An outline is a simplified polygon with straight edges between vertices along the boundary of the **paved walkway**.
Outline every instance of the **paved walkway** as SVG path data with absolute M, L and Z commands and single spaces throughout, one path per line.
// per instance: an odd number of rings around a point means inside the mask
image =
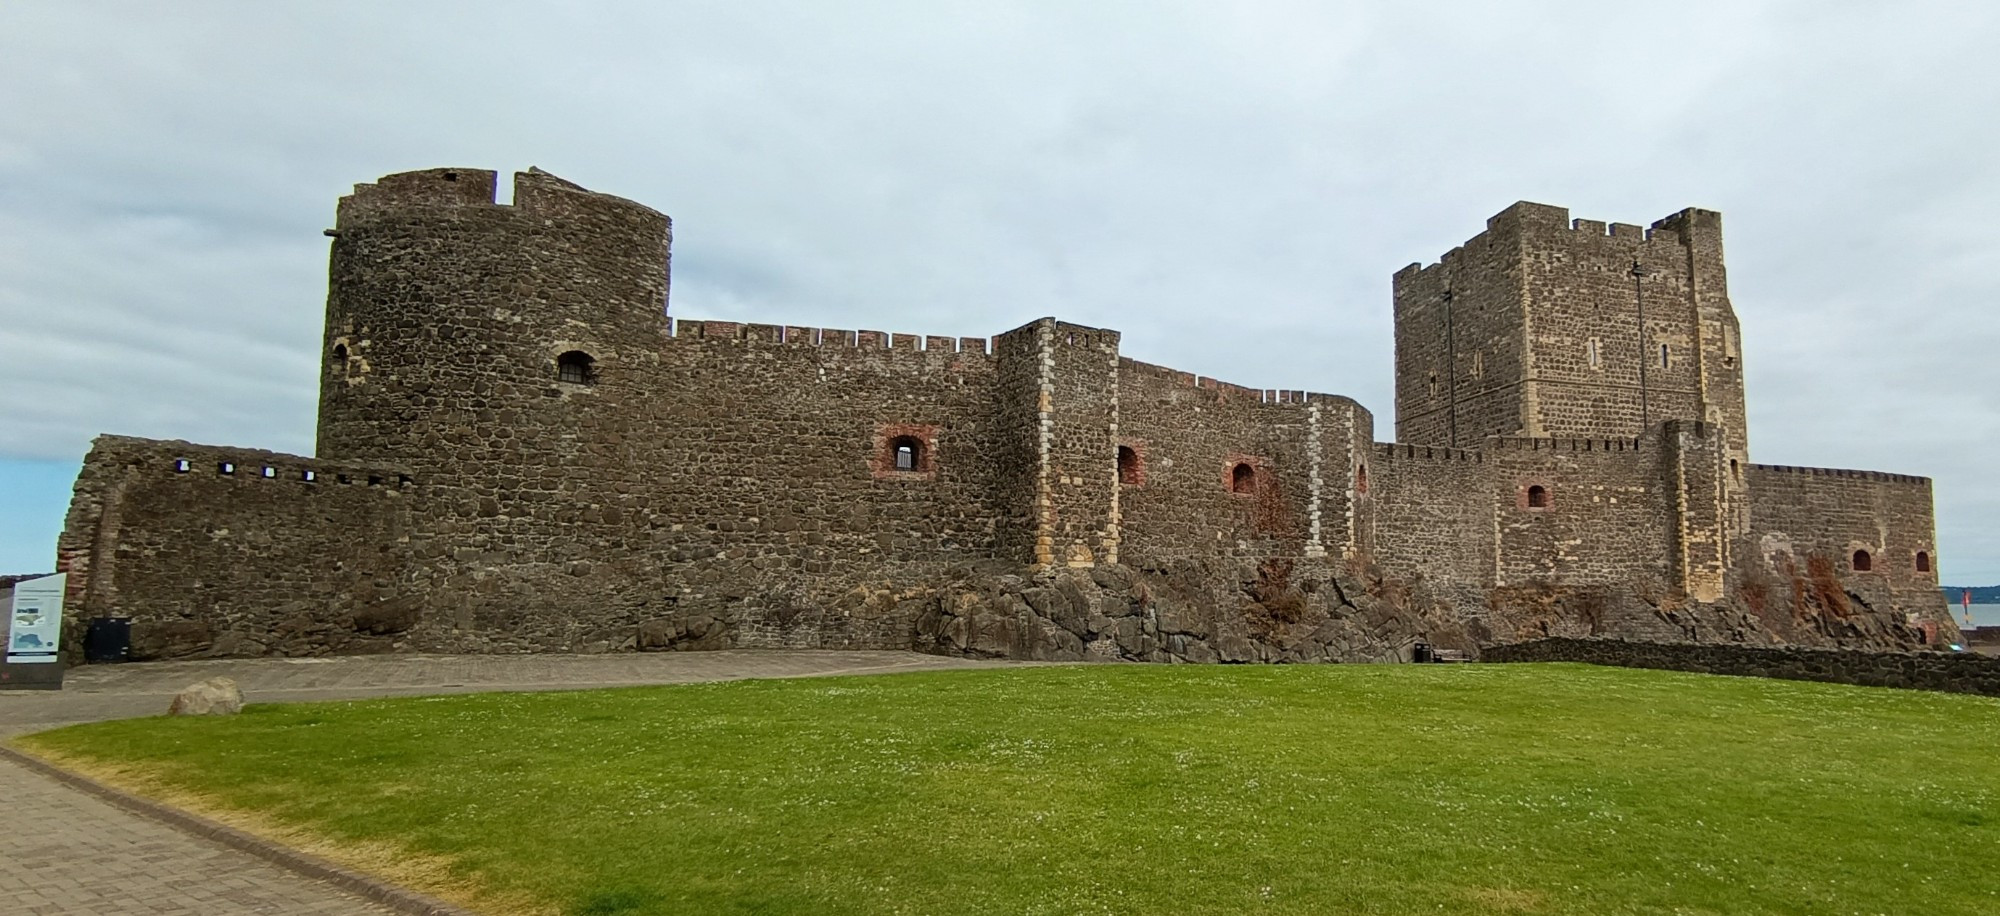
M 713 652 L 569 656 L 384 656 L 325 659 L 248 659 L 89 666 L 69 671 L 62 691 L 0 692 L 0 737 L 71 723 L 161 714 L 179 688 L 213 676 L 237 679 L 248 702 L 287 702 L 509 690 L 540 690 L 979 667 L 1003 664 L 897 652 L 733 650 Z M 124 810 L 12 762 L 0 759 L 0 789 L 10 829 L 0 831 L 0 914 L 49 914 L 300 914 L 306 916 L 390 913 L 385 908 L 249 855 Z

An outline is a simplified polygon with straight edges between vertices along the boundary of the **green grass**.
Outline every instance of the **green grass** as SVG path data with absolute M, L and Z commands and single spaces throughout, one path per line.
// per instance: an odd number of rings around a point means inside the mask
M 1051 667 L 536 694 L 497 694 L 250 708 L 237 718 L 129 720 L 71 728 L 25 738 L 29 749 L 101 764 L 134 763 L 156 789 L 200 797 L 211 810 L 253 810 L 266 824 L 298 826 L 338 849 L 393 849 L 413 862 L 448 862 L 446 889 L 477 887 L 486 905 L 572 914 L 708 913 L 1729 913 L 2000 913 L 2000 701 L 1985 698 L 1566 665 L 1485 666 Z

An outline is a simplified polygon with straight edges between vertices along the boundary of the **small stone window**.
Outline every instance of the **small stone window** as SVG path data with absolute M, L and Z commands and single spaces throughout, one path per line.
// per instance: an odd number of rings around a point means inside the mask
M 1233 494 L 1251 494 L 1255 492 L 1255 470 L 1249 462 L 1238 462 L 1232 468 L 1230 474 L 1230 489 Z
M 1544 486 L 1538 484 L 1527 487 L 1526 502 L 1528 508 L 1542 509 L 1549 507 L 1549 490 Z
M 1660 367 L 1663 369 L 1670 368 L 1669 345 L 1662 343 L 1659 348 L 1659 353 Z
M 1430 397 L 1436 397 L 1439 392 L 1439 382 L 1437 373 L 1433 371 L 1428 374 L 1428 389 Z
M 1852 556 L 1852 568 L 1858 572 L 1872 571 L 1872 558 L 1867 550 L 1855 550 Z
M 1365 495 L 1368 493 L 1369 484 L 1367 467 L 1364 465 L 1359 465 L 1356 471 L 1356 489 L 1358 494 Z
M 339 343 L 334 346 L 331 355 L 332 361 L 336 363 L 343 363 L 349 359 L 349 352 L 345 343 Z
M 234 475 L 236 467 L 233 462 L 222 461 L 217 464 L 218 474 L 227 475 Z
M 1137 449 L 1129 445 L 1119 445 L 1116 452 L 1118 480 L 1122 486 L 1140 486 L 1143 482 L 1143 469 L 1141 457 Z
M 901 472 L 914 472 L 922 469 L 923 445 L 921 440 L 912 436 L 899 436 L 889 442 L 890 466 L 895 470 Z
M 1917 572 L 1923 573 L 1927 573 L 1931 572 L 1931 560 L 1927 551 L 1918 551 L 1915 556 L 1915 568 Z
M 1730 469 L 1732 477 L 1741 481 L 1742 477 L 1740 466 L 1738 459 L 1731 458 L 1729 462 Z
M 186 459 L 176 459 L 174 463 L 174 471 L 177 473 L 187 473 L 191 468 L 191 462 Z
M 1472 378 L 1477 379 L 1483 378 L 1484 365 L 1483 356 L 1483 351 L 1475 351 L 1472 355 L 1469 373 Z
M 581 351 L 569 351 L 560 355 L 557 359 L 558 377 L 561 382 L 583 385 L 593 384 L 596 376 L 593 357 Z
M 1593 337 L 1588 340 L 1586 346 L 1586 356 L 1588 365 L 1592 369 L 1600 369 L 1602 365 L 1599 339 Z

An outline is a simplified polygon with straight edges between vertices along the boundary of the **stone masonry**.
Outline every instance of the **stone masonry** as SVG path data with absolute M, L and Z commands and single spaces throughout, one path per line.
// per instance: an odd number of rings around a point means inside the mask
M 1127 358 L 1117 332 L 1042 319 L 988 339 L 675 319 L 668 312 L 671 223 L 663 213 L 532 170 L 514 175 L 513 203 L 496 204 L 497 173 L 472 168 L 391 174 L 341 199 L 332 229 L 316 457 L 110 436 L 98 438 L 79 477 L 57 560 L 70 577 L 71 639 L 95 616 L 131 617 L 137 658 L 397 652 L 593 652 L 737 647 L 900 648 L 992 657 L 1223 662 L 1401 660 L 1417 640 L 1467 650 L 1553 636 L 1908 649 L 1957 637 L 1937 589 L 1929 480 L 1886 474 L 1750 464 L 1737 324 L 1726 292 L 1718 214 L 1690 209 L 1645 229 L 1570 219 L 1560 208 L 1518 203 L 1437 264 L 1396 274 L 1398 442 L 1376 443 L 1373 414 L 1348 397 L 1232 385 Z

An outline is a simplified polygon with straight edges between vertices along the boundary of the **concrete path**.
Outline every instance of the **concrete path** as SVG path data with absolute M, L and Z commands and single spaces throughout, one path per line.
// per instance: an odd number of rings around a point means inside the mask
M 982 667 L 1004 664 L 906 653 L 811 650 L 733 650 L 713 652 L 570 656 L 383 656 L 324 659 L 247 659 L 88 666 L 68 672 L 63 691 L 0 692 L 0 738 L 70 723 L 161 714 L 178 689 L 207 678 L 226 675 L 238 681 L 249 704 L 510 690 L 543 690 Z M 0 914 L 303 914 L 388 914 L 389 910 L 256 857 L 132 813 L 8 760 L 0 759 L 0 805 L 5 805 L 7 830 L 0 830 Z

